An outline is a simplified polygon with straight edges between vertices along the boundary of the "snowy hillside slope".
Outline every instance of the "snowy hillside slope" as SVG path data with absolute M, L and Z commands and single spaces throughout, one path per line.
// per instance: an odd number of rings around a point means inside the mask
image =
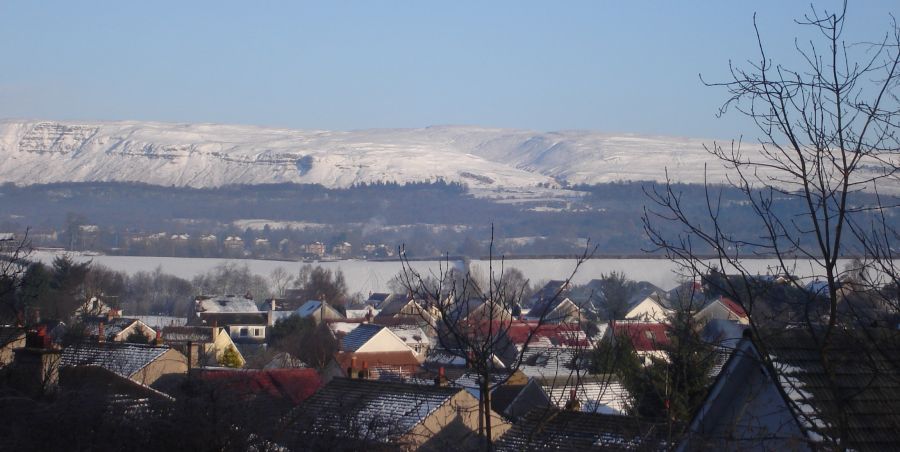
M 725 172 L 702 148 L 712 140 L 608 134 L 583 131 L 544 132 L 472 127 L 431 127 L 420 129 L 385 129 L 345 131 L 291 130 L 250 126 L 140 122 L 69 122 L 0 120 L 0 182 L 27 184 L 63 182 L 129 181 L 168 186 L 215 187 L 229 184 L 312 183 L 335 188 L 357 183 L 434 181 L 439 179 L 463 183 L 478 191 L 530 190 L 540 186 L 558 187 L 560 182 L 571 184 L 646 180 L 663 181 L 666 167 L 674 180 L 689 183 L 703 183 L 705 162 L 712 181 L 723 181 Z

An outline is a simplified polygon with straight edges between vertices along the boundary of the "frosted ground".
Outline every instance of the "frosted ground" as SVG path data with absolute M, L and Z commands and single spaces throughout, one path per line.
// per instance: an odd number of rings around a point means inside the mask
M 247 265 L 251 272 L 266 277 L 276 268 L 281 267 L 292 273 L 297 273 L 304 262 L 238 259 L 87 255 L 76 253 L 67 253 L 79 262 L 91 260 L 115 270 L 132 274 L 142 271 L 151 272 L 160 267 L 162 272 L 189 279 L 206 272 L 223 263 Z M 647 281 L 665 289 L 673 288 L 681 280 L 675 264 L 665 259 L 593 259 L 585 262 L 573 279 L 574 284 L 582 284 L 611 271 L 623 272 L 630 279 Z M 350 293 L 386 292 L 389 280 L 402 271 L 401 263 L 396 261 L 384 262 L 373 262 L 362 260 L 346 260 L 314 263 L 330 270 L 340 269 L 345 275 Z M 539 282 L 552 279 L 565 279 L 572 273 L 575 263 L 573 259 L 518 259 L 505 261 L 505 267 L 520 269 L 531 282 Z M 414 261 L 410 263 L 413 268 L 424 275 L 437 272 L 448 264 L 444 261 Z M 776 261 L 769 259 L 756 259 L 745 262 L 750 271 L 760 274 L 767 274 Z M 799 261 L 794 272 L 797 276 L 808 278 L 815 275 L 808 261 Z M 46 251 L 36 251 L 33 258 L 48 264 L 62 252 Z M 477 260 L 472 262 L 474 270 L 486 273 L 489 262 Z M 460 261 L 452 261 L 449 265 L 462 266 Z M 498 271 L 499 262 L 494 262 L 494 272 Z

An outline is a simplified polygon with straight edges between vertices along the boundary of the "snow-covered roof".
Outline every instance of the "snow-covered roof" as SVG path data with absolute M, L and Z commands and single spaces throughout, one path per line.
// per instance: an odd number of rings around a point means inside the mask
M 570 389 L 576 389 L 576 395 L 581 404 L 581 411 L 606 414 L 624 415 L 631 400 L 631 396 L 622 384 L 615 380 L 608 379 L 599 381 L 583 381 L 576 385 L 545 385 L 544 388 L 554 405 L 563 409 L 570 398 Z
M 243 297 L 233 296 L 223 296 L 197 300 L 197 312 L 232 312 L 236 313 L 251 312 L 259 312 L 258 307 L 254 301 Z
M 386 327 L 380 325 L 368 324 L 361 324 L 342 338 L 342 345 L 341 349 L 348 352 L 352 352 L 356 351 L 377 334 Z
M 295 433 L 314 435 L 328 431 L 340 437 L 376 439 L 382 441 L 390 440 L 408 432 L 463 390 L 458 388 L 388 382 L 382 381 L 336 378 L 298 407 L 295 415 L 302 418 L 294 424 L 301 429 Z
M 297 309 L 296 313 L 302 317 L 308 317 L 314 313 L 322 306 L 323 302 L 315 300 L 309 300 Z
M 156 330 L 169 326 L 183 326 L 187 324 L 187 319 L 183 317 L 166 316 L 156 315 L 142 315 L 140 316 L 130 316 L 130 317 L 138 320 L 150 327 Z
M 539 408 L 531 411 L 515 424 L 495 445 L 495 450 L 502 452 L 528 450 L 586 450 L 595 451 L 618 450 L 669 450 L 672 446 L 666 443 L 668 431 L 665 424 L 655 424 L 634 418 L 565 410 L 553 410 L 549 412 L 545 409 Z
M 420 327 L 413 325 L 396 325 L 387 327 L 402 340 L 408 344 L 423 344 L 427 345 L 431 343 L 428 337 Z
M 169 347 L 117 342 L 96 343 L 92 342 L 83 342 L 65 348 L 61 354 L 60 367 L 71 366 L 95 365 L 129 378 L 171 349 Z
M 362 324 L 358 322 L 336 322 L 328 322 L 328 326 L 335 335 L 339 337 L 348 334 L 356 329 L 356 328 Z

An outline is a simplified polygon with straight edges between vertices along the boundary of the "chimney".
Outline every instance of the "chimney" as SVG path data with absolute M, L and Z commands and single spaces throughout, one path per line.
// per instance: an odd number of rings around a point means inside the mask
M 276 309 L 276 300 L 274 296 L 270 301 L 270 311 L 275 311 Z
M 565 409 L 571 411 L 581 411 L 581 406 L 580 402 L 577 397 L 576 389 L 570 389 L 570 398 L 565 405 Z
M 156 331 L 156 335 L 155 344 L 156 345 L 158 346 L 163 345 L 162 332 L 162 330 L 160 329 Z
M 47 326 L 40 326 L 36 328 L 26 331 L 26 342 L 25 346 L 29 348 L 39 348 L 43 349 L 50 348 L 50 339 L 47 333 Z
M 445 374 L 445 369 L 442 365 L 438 370 L 438 375 L 435 379 L 435 385 L 439 387 L 445 387 L 448 385 L 448 381 Z
M 101 321 L 98 326 L 98 342 L 101 343 L 105 342 L 106 337 L 105 336 L 105 325 L 103 321 Z
M 359 371 L 358 375 L 360 379 L 368 379 L 369 377 L 369 372 L 368 365 L 367 361 L 363 361 L 362 366 L 362 370 Z
M 355 370 L 357 367 L 357 359 L 354 355 L 352 358 L 351 356 L 351 363 L 349 368 L 347 374 L 349 378 L 354 379 L 357 377 Z

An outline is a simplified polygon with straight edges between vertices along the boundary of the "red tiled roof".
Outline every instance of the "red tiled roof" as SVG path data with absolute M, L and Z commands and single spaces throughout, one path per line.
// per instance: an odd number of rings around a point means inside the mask
M 733 313 L 738 316 L 742 318 L 747 318 L 748 315 L 744 309 L 736 302 L 730 299 L 725 297 L 721 297 L 720 301 L 723 305 Z
M 588 346 L 589 344 L 585 335 L 579 324 L 572 323 L 550 324 L 539 324 L 536 322 L 521 322 L 515 321 L 508 325 L 507 335 L 512 342 L 520 345 L 525 343 L 529 336 L 533 332 L 531 339 L 533 342 L 543 337 L 549 338 L 553 342 L 558 345 L 573 346 Z
M 670 340 L 667 334 L 669 326 L 665 324 L 652 322 L 612 322 L 612 328 L 615 335 L 628 337 L 631 341 L 633 346 L 636 351 L 654 351 L 670 344 Z
M 412 350 L 407 351 L 375 352 L 362 353 L 342 352 L 337 353 L 336 359 L 341 368 L 345 369 L 349 367 L 353 358 L 357 358 L 357 367 L 361 368 L 364 361 L 369 367 L 382 366 L 397 366 L 413 370 L 417 370 L 420 366 L 422 361 L 415 354 Z
M 298 369 L 241 370 L 218 370 L 201 373 L 201 378 L 209 382 L 222 383 L 229 389 L 238 393 L 242 396 L 254 396 L 262 394 L 266 394 L 275 398 L 289 400 L 294 404 L 300 403 L 312 395 L 323 385 L 318 373 L 314 369 L 304 368 Z

